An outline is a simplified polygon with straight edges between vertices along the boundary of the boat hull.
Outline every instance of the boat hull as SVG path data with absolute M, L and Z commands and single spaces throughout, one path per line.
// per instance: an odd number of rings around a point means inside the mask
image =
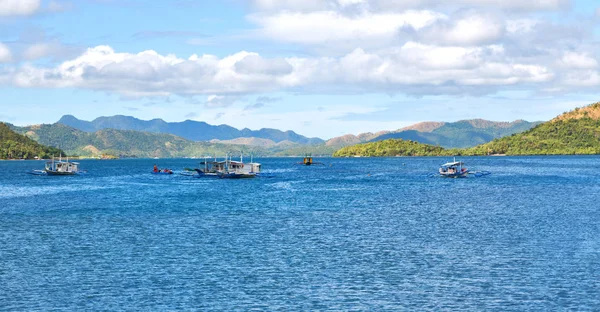
M 221 173 L 218 175 L 220 178 L 227 179 L 242 179 L 255 178 L 257 174 L 253 173 Z
M 79 173 L 75 172 L 62 172 L 52 171 L 46 170 L 48 171 L 45 171 L 47 175 L 52 176 L 69 176 L 76 175 Z
M 468 171 L 464 171 L 466 172 L 454 173 L 440 173 L 441 178 L 442 177 L 451 178 L 463 178 L 468 176 Z

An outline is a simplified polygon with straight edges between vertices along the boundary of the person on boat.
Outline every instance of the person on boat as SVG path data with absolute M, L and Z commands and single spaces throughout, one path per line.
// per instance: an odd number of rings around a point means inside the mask
M 156 173 L 160 171 L 159 170 L 156 164 L 154 164 L 153 171 L 154 172 Z

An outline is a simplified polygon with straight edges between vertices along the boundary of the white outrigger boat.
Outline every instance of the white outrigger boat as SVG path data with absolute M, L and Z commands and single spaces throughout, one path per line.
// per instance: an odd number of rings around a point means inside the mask
M 199 174 L 193 176 L 202 177 L 215 177 L 232 179 L 253 178 L 260 174 L 262 164 L 253 162 L 247 163 L 243 163 L 243 159 L 241 156 L 239 161 L 232 161 L 227 155 L 224 161 L 206 161 L 199 163 L 205 167 L 193 169 Z
M 33 170 L 29 173 L 37 175 L 62 176 L 76 175 L 81 174 L 86 172 L 79 170 L 79 162 L 69 162 L 68 157 L 67 157 L 66 161 L 62 161 L 62 156 L 60 156 L 58 162 L 53 157 L 51 161 L 46 161 L 44 170 Z
M 455 161 L 446 163 L 440 166 L 439 170 L 439 174 L 443 177 L 456 178 L 460 178 L 468 176 L 469 172 L 469 171 L 465 166 L 464 168 L 464 163 L 460 161 L 456 161 L 456 159 L 453 160 Z

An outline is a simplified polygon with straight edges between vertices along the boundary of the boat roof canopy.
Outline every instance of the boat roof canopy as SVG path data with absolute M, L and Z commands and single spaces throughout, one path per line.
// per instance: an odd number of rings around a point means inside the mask
M 464 165 L 464 163 L 459 161 L 460 162 L 452 162 L 446 163 L 440 166 L 445 167 L 449 167 L 461 165 Z

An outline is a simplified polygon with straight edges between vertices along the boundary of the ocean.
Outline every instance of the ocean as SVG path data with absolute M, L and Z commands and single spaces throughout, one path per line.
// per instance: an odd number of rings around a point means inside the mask
M 552 156 L 544 157 L 460 157 L 471 170 L 492 172 L 486 176 L 447 180 L 433 175 L 448 158 L 427 157 L 367 158 L 318 158 L 322 166 L 299 166 L 296 158 L 260 158 L 266 177 L 238 180 L 150 174 L 153 164 L 179 171 L 198 165 L 198 159 L 164 159 L 80 160 L 80 167 L 88 171 L 87 175 L 68 177 L 37 176 L 25 174 L 29 169 L 43 169 L 43 161 L 0 161 L 0 310 L 121 310 L 166 311 L 171 310 L 364 311 L 401 310 L 420 311 L 523 311 L 600 310 L 600 156 Z

